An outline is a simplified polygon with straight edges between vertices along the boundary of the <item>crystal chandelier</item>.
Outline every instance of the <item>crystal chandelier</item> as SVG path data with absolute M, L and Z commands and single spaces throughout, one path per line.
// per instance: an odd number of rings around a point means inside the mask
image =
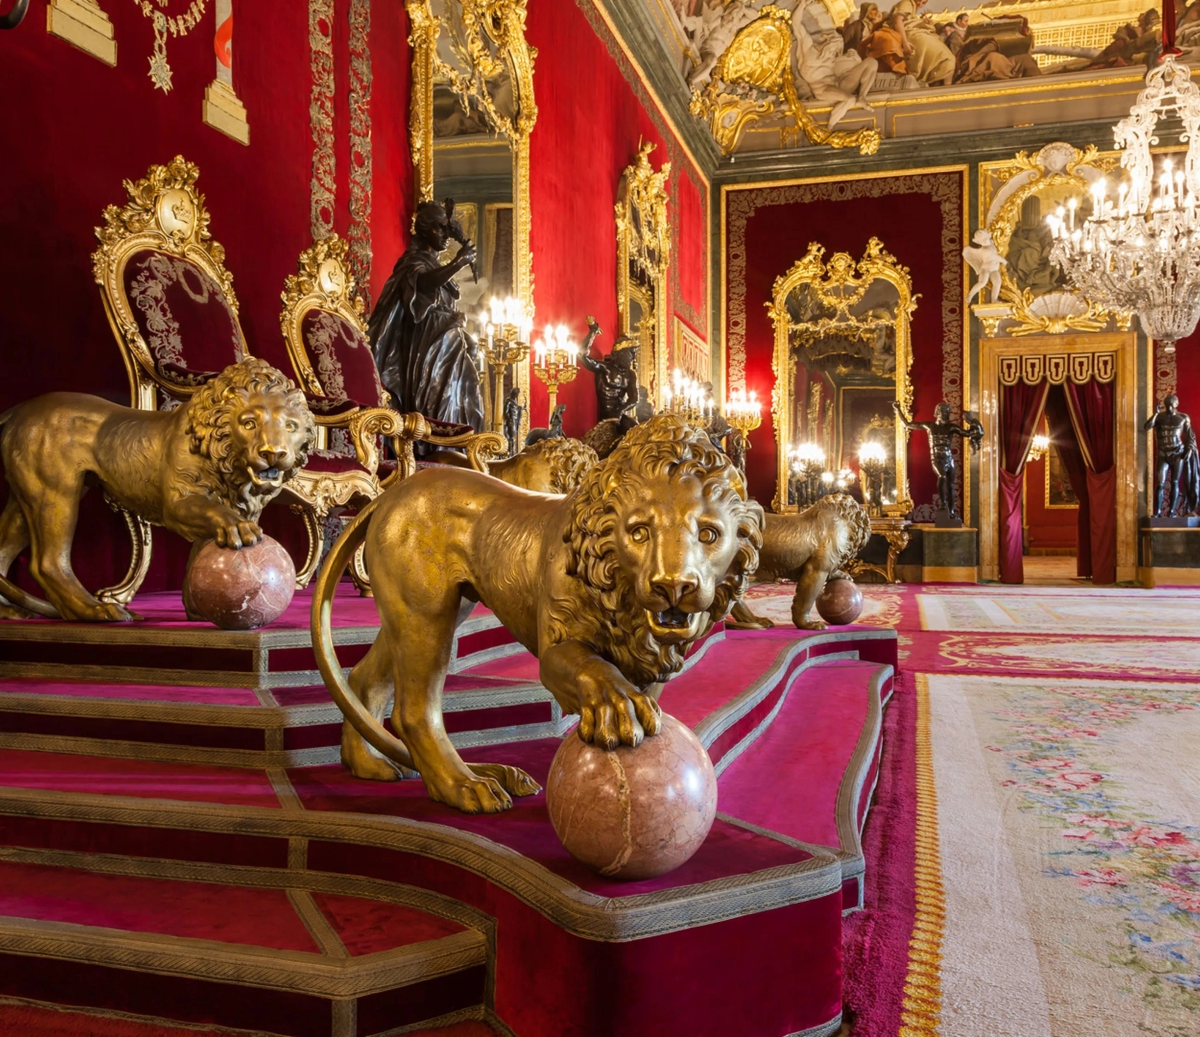
M 1176 341 L 1191 335 L 1200 319 L 1200 93 L 1192 82 L 1188 67 L 1173 60 L 1173 16 L 1168 27 L 1164 18 L 1164 57 L 1146 76 L 1145 85 L 1127 117 L 1114 126 L 1114 140 L 1128 178 L 1111 198 L 1107 178 L 1097 179 L 1092 186 L 1091 213 L 1084 217 L 1075 198 L 1047 218 L 1053 239 L 1050 257 L 1060 265 L 1072 287 L 1090 300 L 1114 311 L 1135 312 L 1146 335 L 1173 353 Z M 1188 147 L 1181 169 L 1165 159 L 1156 172 L 1150 149 L 1159 142 L 1155 131 L 1160 118 L 1179 118 Z

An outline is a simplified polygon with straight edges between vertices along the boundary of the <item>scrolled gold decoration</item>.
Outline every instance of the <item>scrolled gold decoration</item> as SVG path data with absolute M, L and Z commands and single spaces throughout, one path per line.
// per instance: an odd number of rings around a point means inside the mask
M 652 400 L 658 401 L 658 395 L 667 378 L 667 275 L 670 264 L 671 234 L 667 211 L 671 165 L 666 163 L 656 172 L 651 165 L 649 156 L 656 147 L 651 141 L 641 144 L 636 161 L 623 171 L 615 211 L 618 252 L 617 259 L 617 288 L 621 333 L 639 340 L 639 374 Z M 631 320 L 635 302 L 644 316 L 636 327 Z M 642 280 L 635 280 L 635 271 Z
M 336 163 L 333 122 L 335 82 L 333 43 L 334 0 L 308 0 L 308 16 L 311 76 L 312 80 L 309 109 L 310 129 L 313 145 L 312 173 L 310 183 L 310 228 L 313 239 L 324 237 L 333 232 L 336 200 Z
M 688 110 L 696 117 L 709 120 L 710 129 L 722 152 L 727 155 L 735 151 L 745 125 L 776 110 L 771 101 L 742 99 L 727 88 L 742 85 L 782 99 L 796 126 L 790 132 L 798 136 L 802 131 L 809 143 L 837 148 L 856 147 L 862 155 L 876 154 L 881 140 L 879 132 L 873 128 L 863 128 L 856 131 L 831 131 L 817 123 L 801 102 L 797 92 L 791 66 L 795 43 L 791 27 L 792 13 L 772 4 L 763 8 L 758 18 L 740 30 L 718 61 L 706 86 L 693 92 Z
M 350 115 L 349 204 L 350 222 L 346 233 L 350 243 L 348 259 L 350 268 L 365 291 L 369 288 L 372 258 L 371 223 L 373 172 L 370 104 L 372 92 L 373 76 L 369 40 L 371 24 L 371 0 L 351 0 L 348 16 L 350 32 L 349 46 L 350 70 L 349 111 Z
M 1048 145 L 1032 155 L 1022 150 L 1007 162 L 983 163 L 980 168 L 980 222 L 991 234 L 996 252 L 1006 258 L 1014 231 L 1020 221 L 1023 204 L 1031 197 L 1040 197 L 1053 190 L 1067 188 L 1074 195 L 1087 195 L 1092 181 L 1080 171 L 1089 169 L 1096 175 L 1105 175 L 1119 168 L 1119 152 L 1099 152 L 1094 144 L 1081 149 L 1059 142 Z M 1006 263 L 1001 269 L 1000 297 L 983 311 L 975 310 L 989 338 L 997 334 L 1003 320 L 1012 321 L 1004 333 L 1017 337 L 1035 334 L 1061 334 L 1068 331 L 1100 331 L 1107 327 L 1111 319 L 1128 322 L 1130 316 L 1109 310 L 1064 287 L 1053 292 L 1034 293 L 1030 287 L 1020 288 Z M 1053 296 L 1053 303 L 1038 302 Z M 1006 313 L 996 303 L 1007 306 Z
M 810 243 L 807 253 L 774 282 L 771 300 L 765 304 L 775 330 L 773 412 L 777 451 L 777 489 L 773 509 L 782 511 L 787 502 L 789 451 L 793 436 L 792 402 L 796 360 L 792 336 L 797 332 L 810 332 L 817 338 L 858 326 L 874 332 L 879 322 L 869 314 L 864 317 L 851 312 L 862 303 L 872 283 L 879 279 L 893 286 L 897 294 L 894 322 L 895 332 L 895 396 L 905 414 L 910 413 L 912 404 L 910 322 L 919 297 L 913 294 L 909 270 L 888 253 L 879 239 L 871 237 L 862 258 L 856 262 L 848 253 L 836 253 L 825 262 L 825 248 L 817 242 Z M 813 321 L 794 321 L 788 309 L 787 300 L 800 286 L 806 286 L 825 315 Z M 896 501 L 886 506 L 888 513 L 904 514 L 911 510 L 905 465 L 896 464 Z M 895 417 L 895 459 L 906 457 L 908 432 L 899 417 Z

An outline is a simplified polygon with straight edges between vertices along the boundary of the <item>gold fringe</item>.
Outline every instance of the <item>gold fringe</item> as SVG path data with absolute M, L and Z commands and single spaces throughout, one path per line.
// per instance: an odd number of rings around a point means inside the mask
M 939 1032 L 941 1001 L 940 976 L 945 915 L 945 903 L 939 843 L 936 788 L 933 768 L 929 705 L 928 676 L 919 673 L 916 678 L 918 714 L 916 732 L 916 787 L 917 809 L 915 844 L 916 860 L 915 870 L 916 906 L 899 1037 L 937 1037 Z

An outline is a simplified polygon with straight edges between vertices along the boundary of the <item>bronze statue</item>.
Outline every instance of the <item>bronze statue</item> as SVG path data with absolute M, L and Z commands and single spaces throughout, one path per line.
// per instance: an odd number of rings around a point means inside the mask
M 542 439 L 509 458 L 491 464 L 488 470 L 490 475 L 515 486 L 541 493 L 566 494 L 576 488 L 586 470 L 598 463 L 599 459 L 595 451 L 579 440 L 568 438 Z
M 797 584 L 792 606 L 793 623 L 799 629 L 819 630 L 827 627 L 826 622 L 809 616 L 828 579 L 857 555 L 871 536 L 870 520 L 864 508 L 851 495 L 835 493 L 828 495 L 798 514 L 766 514 L 762 547 L 755 582 L 769 582 L 779 579 L 793 580 Z M 746 603 L 740 601 L 734 606 L 728 626 L 738 629 L 758 629 L 773 626 L 773 621 L 755 614 Z
M 525 409 L 520 402 L 520 386 L 513 386 L 507 394 L 504 406 L 504 431 L 507 442 L 508 457 L 517 454 L 519 433 L 522 419 Z
M 590 350 L 595 338 L 602 332 L 599 326 L 591 316 L 587 318 L 589 330 L 580 351 L 579 364 L 594 375 L 598 414 L 598 419 L 619 418 L 626 409 L 638 402 L 637 342 L 628 336 L 620 336 L 614 343 L 613 348 L 607 357 L 591 357 Z
M 951 423 L 951 408 L 947 402 L 940 402 L 935 408 L 935 420 L 931 422 L 913 422 L 905 417 L 898 401 L 893 401 L 893 408 L 907 429 L 914 431 L 924 431 L 928 434 L 932 467 L 938 478 L 938 492 L 944 509 L 951 520 L 958 520 L 957 507 L 957 466 L 952 450 L 952 439 L 955 435 L 970 441 L 973 451 L 977 451 L 983 436 L 983 428 L 978 420 L 967 416 L 962 426 Z
M 463 763 L 442 726 L 442 693 L 456 624 L 476 600 L 485 604 L 540 662 L 540 679 L 566 712 L 580 715 L 579 738 L 607 749 L 636 744 L 659 729 L 661 684 L 680 671 L 688 645 L 705 634 L 742 594 L 759 559 L 763 510 L 746 496 L 744 479 L 702 433 L 674 415 L 662 415 L 632 430 L 609 459 L 588 469 L 579 488 L 565 498 L 533 494 L 479 474 L 456 469 L 432 469 L 395 485 L 361 511 L 335 544 L 316 582 L 313 639 L 322 675 L 345 717 L 341 760 L 358 777 L 394 781 L 402 767 L 419 771 L 430 797 L 470 813 L 501 811 L 511 806 L 510 795 L 533 795 L 539 785 L 516 767 Z M 330 622 L 334 593 L 346 566 L 364 542 L 382 627 L 372 648 L 346 679 L 334 653 Z M 392 736 L 381 722 L 394 696 Z
M 543 440 L 550 439 L 560 439 L 565 437 L 563 426 L 563 418 L 566 408 L 566 404 L 556 404 L 550 418 L 548 427 L 540 427 L 531 429 L 527 435 L 525 443 L 526 447 Z
M 1197 439 L 1188 415 L 1178 411 L 1178 397 L 1171 393 L 1158 406 L 1157 410 L 1144 424 L 1144 430 L 1155 430 L 1157 470 L 1154 518 L 1175 517 L 1182 502 L 1184 515 L 1194 513 L 1200 500 L 1200 467 L 1197 456 Z M 1180 491 L 1181 477 L 1183 484 L 1182 495 Z
M 646 386 L 639 384 L 637 387 L 637 400 L 635 406 L 635 416 L 639 424 L 647 422 L 655 413 L 655 409 L 648 396 L 648 390 Z
M 151 523 L 164 526 L 191 541 L 212 539 L 225 548 L 255 544 L 263 535 L 257 523 L 263 508 L 305 464 L 316 439 L 315 423 L 302 394 L 290 379 L 264 361 L 250 357 L 211 379 L 183 406 L 169 412 L 135 410 L 86 394 L 56 393 L 34 398 L 0 415 L 0 451 L 11 496 L 0 518 L 0 591 L 10 604 L 39 615 L 82 621 L 121 621 L 137 618 L 120 604 L 97 601 L 81 584 L 71 568 L 71 550 L 80 504 L 90 477 L 97 480 L 110 500 Z M 49 597 L 49 603 L 26 593 L 6 578 L 12 561 L 32 541 L 31 573 Z M 21 614 L 0 603 L 3 615 Z
M 418 205 L 410 244 L 396 264 L 370 317 L 368 332 L 383 385 L 391 395 L 394 408 L 401 413 L 417 412 L 429 418 L 482 430 L 484 418 L 477 344 L 465 329 L 465 318 L 458 308 L 459 289 L 452 279 L 456 273 L 475 262 L 476 249 L 446 212 L 452 203 L 423 202 Z M 463 239 L 462 247 L 454 258 L 443 266 L 438 259 L 453 234 Z

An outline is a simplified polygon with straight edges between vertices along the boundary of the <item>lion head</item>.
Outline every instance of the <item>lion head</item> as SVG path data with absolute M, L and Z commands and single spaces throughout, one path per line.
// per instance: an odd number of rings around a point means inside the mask
M 316 441 L 316 425 L 302 394 L 285 375 L 261 359 L 248 358 L 225 369 L 196 392 L 187 406 L 187 427 L 192 452 L 210 462 L 215 480 L 212 490 L 225 502 L 254 521 L 287 481 L 303 468 Z
M 630 430 L 610 457 L 586 471 L 572 500 L 571 522 L 564 538 L 570 546 L 569 573 L 580 581 L 596 609 L 593 647 L 612 660 L 631 683 L 641 686 L 665 680 L 681 668 L 687 645 L 724 617 L 743 592 L 758 564 L 764 521 L 762 507 L 748 498 L 742 475 L 703 432 L 666 413 Z

